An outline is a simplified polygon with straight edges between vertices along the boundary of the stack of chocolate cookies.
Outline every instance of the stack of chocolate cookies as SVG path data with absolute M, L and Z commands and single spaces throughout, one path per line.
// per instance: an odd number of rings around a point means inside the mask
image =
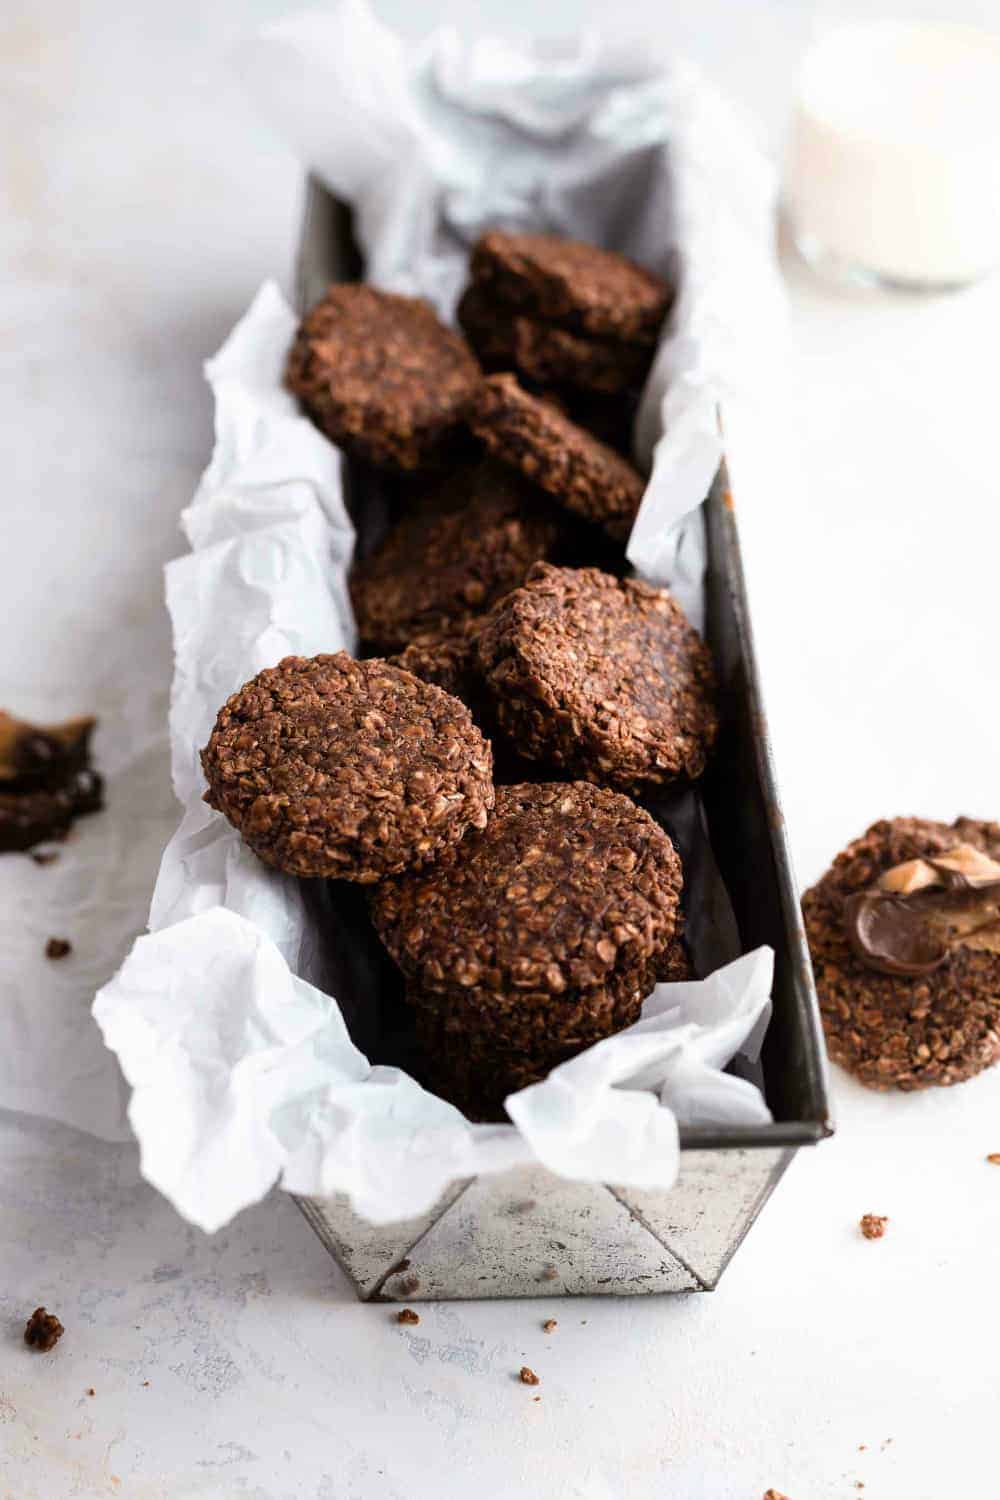
M 626 457 L 579 421 L 579 411 L 623 411 L 647 372 L 671 292 L 658 277 L 618 256 L 556 237 L 489 233 L 476 245 L 459 317 L 478 356 L 423 303 L 366 287 L 336 286 L 304 319 L 289 357 L 288 384 L 312 419 L 353 458 L 411 479 L 398 521 L 354 570 L 350 590 L 367 657 L 290 658 L 257 676 L 226 703 L 202 757 L 210 804 L 224 813 L 263 860 L 292 875 L 357 881 L 370 887 L 375 929 L 403 973 L 434 1087 L 477 1117 L 496 1117 L 506 1096 L 577 1051 L 633 1022 L 655 982 L 689 973 L 681 937 L 681 864 L 666 832 L 631 798 L 702 771 L 717 731 L 711 655 L 668 592 L 618 575 L 645 483 Z M 605 567 L 579 566 L 597 552 Z
M 670 839 L 645 811 L 623 796 L 583 782 L 501 787 L 487 827 L 422 874 L 382 882 L 373 894 L 372 909 L 377 930 L 405 976 L 436 1083 L 473 1115 L 496 1114 L 508 1092 L 543 1077 L 556 1063 L 638 1019 L 643 998 L 677 959 L 671 950 L 680 927 L 681 866 Z
M 659 276 L 617 254 L 553 235 L 491 231 L 483 235 L 473 248 L 470 264 L 471 281 L 458 306 L 458 320 L 486 373 L 514 372 L 534 391 L 557 397 L 569 416 L 627 454 L 635 403 L 651 367 L 659 334 L 673 298 L 673 288 Z

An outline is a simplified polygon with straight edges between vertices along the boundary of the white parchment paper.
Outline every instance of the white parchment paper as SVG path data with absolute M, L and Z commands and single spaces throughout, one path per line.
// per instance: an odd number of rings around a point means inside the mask
M 765 950 L 736 959 L 703 981 L 656 988 L 636 1026 L 595 1046 L 508 1101 L 512 1126 L 475 1126 L 396 1067 L 372 1066 L 352 1041 L 336 998 L 309 981 L 320 973 L 316 937 L 298 883 L 268 870 L 246 851 L 226 821 L 203 806 L 197 757 L 222 701 L 252 674 L 289 653 L 311 654 L 354 645 L 345 581 L 352 545 L 337 452 L 298 412 L 280 382 L 295 318 L 274 286 L 266 285 L 207 371 L 216 399 L 216 451 L 183 524 L 192 552 L 168 567 L 167 592 L 177 653 L 170 722 L 175 788 L 185 815 L 164 855 L 146 936 L 97 999 L 93 1012 L 133 1091 L 130 1113 L 146 1174 L 192 1222 L 213 1230 L 277 1181 L 310 1196 L 346 1190 L 360 1213 L 380 1222 L 422 1211 L 452 1179 L 535 1159 L 568 1177 L 667 1188 L 678 1172 L 677 1124 L 769 1119 L 754 1086 L 721 1070 L 738 1050 L 754 1057 L 768 1013 L 772 955 Z M 373 280 L 432 296 L 447 315 L 459 289 L 469 239 L 492 221 L 552 228 L 616 246 L 655 266 L 683 262 L 682 293 L 643 400 L 637 442 L 653 468 L 628 555 L 644 575 L 671 585 L 699 620 L 704 549 L 697 510 L 721 456 L 717 403 L 735 404 L 746 373 L 725 315 L 758 279 L 760 298 L 777 296 L 768 251 L 768 180 L 733 121 L 687 70 L 608 50 L 591 37 L 557 57 L 485 42 L 466 48 L 446 32 L 410 53 L 357 2 L 272 26 L 240 55 L 245 78 L 312 168 L 353 204 Z

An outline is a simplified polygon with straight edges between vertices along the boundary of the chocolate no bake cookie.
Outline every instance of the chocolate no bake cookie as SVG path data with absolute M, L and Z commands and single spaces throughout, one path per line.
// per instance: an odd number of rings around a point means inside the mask
M 477 637 L 480 667 L 501 727 L 525 757 L 551 762 L 581 776 L 628 790 L 701 774 L 717 730 L 714 674 L 710 653 L 669 593 L 635 579 L 620 580 L 596 569 L 565 569 L 542 563 L 533 568 L 523 585 L 498 603 Z
M 494 798 L 491 751 L 464 705 L 448 694 L 379 659 L 358 662 L 343 652 L 311 658 L 289 657 L 259 674 L 231 697 L 221 711 L 201 761 L 209 787 L 204 799 L 227 817 L 262 860 L 290 874 L 344 879 L 366 883 L 429 863 L 473 829 L 485 827 Z
M 493 300 L 530 316 L 590 335 L 627 342 L 654 343 L 672 299 L 672 290 L 665 280 L 619 254 L 551 234 L 522 234 L 491 230 L 478 239 L 471 256 L 470 269 L 474 284 Z
M 822 1015 L 831 1057 L 871 1087 L 909 1089 L 962 1082 L 1000 1059 L 1000 824 L 963 818 L 950 825 L 911 817 L 877 822 L 837 856 L 831 868 L 802 900 Z
M 512 374 L 489 375 L 479 386 L 469 413 L 470 425 L 490 453 L 534 482 L 568 509 L 588 521 L 600 523 L 616 540 L 626 540 L 636 517 L 645 487 L 643 477 L 617 452 L 564 415 L 553 403 L 525 392 Z
M 627 344 L 614 340 L 589 337 L 531 318 L 492 303 L 480 287 L 473 283 L 462 296 L 457 311 L 458 320 L 486 372 L 516 371 L 539 386 L 563 386 L 603 394 L 618 394 L 643 385 L 653 357 L 654 347 L 648 344 Z
M 501 1005 L 527 995 L 554 996 L 603 984 L 616 969 L 645 964 L 663 954 L 679 927 L 680 863 L 669 837 L 645 811 L 620 794 L 582 782 L 498 787 L 495 810 L 484 829 L 464 843 L 459 857 L 443 860 L 431 869 L 383 882 L 373 894 L 372 911 L 377 930 L 402 971 L 425 992 L 494 995 Z
M 468 615 L 483 611 L 522 580 L 531 564 L 550 555 L 563 529 L 560 514 L 536 488 L 516 473 L 488 459 L 450 474 L 423 503 L 392 528 L 377 551 L 354 571 L 349 584 L 360 636 L 384 650 L 397 650 L 418 635 L 460 626 Z
M 384 882 L 373 895 L 372 911 L 377 931 L 408 979 L 407 997 L 418 1013 L 418 1029 L 435 1084 L 464 1109 L 484 1118 L 497 1112 L 505 1095 L 546 1074 L 558 1062 L 637 1019 L 643 1002 L 661 971 L 671 971 L 680 925 L 681 866 L 670 839 L 652 819 L 626 797 L 583 783 L 500 786 L 493 816 L 484 833 L 471 836 L 456 857 L 445 857 L 433 870 Z
M 90 764 L 90 741 L 97 720 L 86 716 L 52 726 L 34 726 L 0 710 L 0 852 L 27 850 L 46 840 L 65 838 L 74 819 L 100 809 L 103 804 L 103 781 Z
M 470 707 L 479 706 L 482 690 L 478 668 L 477 639 L 484 617 L 470 616 L 440 632 L 428 631 L 414 637 L 401 652 L 390 658 L 390 662 L 426 682 L 432 683 L 452 694 Z
M 347 452 L 379 466 L 406 472 L 439 465 L 451 456 L 461 435 L 463 415 L 480 377 L 478 364 L 462 337 L 444 326 L 428 302 L 383 291 L 365 284 L 335 284 L 302 320 L 288 359 L 286 383 L 322 431 Z

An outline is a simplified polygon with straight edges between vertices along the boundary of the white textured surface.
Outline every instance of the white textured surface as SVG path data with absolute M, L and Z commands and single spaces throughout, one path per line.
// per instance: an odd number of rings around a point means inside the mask
M 23 1500 L 110 1496 L 352 1500 L 524 1494 L 555 1500 L 756 1500 L 772 1484 L 795 1500 L 922 1500 L 993 1493 L 994 1356 L 1000 1325 L 990 1278 L 1000 1224 L 1000 1171 L 982 1160 L 1000 1145 L 1000 1073 L 937 1095 L 883 1099 L 837 1078 L 839 1137 L 796 1161 L 715 1294 L 691 1298 L 423 1306 L 418 1329 L 399 1329 L 387 1308 L 359 1306 L 291 1201 L 275 1195 L 212 1241 L 183 1225 L 137 1176 L 134 1153 L 36 1123 L 0 1121 L 0 1497 Z M 168 660 L 158 564 L 180 549 L 174 524 L 209 449 L 209 406 L 197 369 L 264 275 L 287 268 L 298 191 L 292 164 L 254 121 L 217 61 L 219 43 L 254 17 L 282 13 L 283 3 L 9 0 L 4 9 L 0 118 L 5 188 L 2 370 L 7 404 L 2 579 L 6 629 L 0 695 L 28 712 L 99 707 L 113 718 L 164 683 Z M 822 291 L 792 266 L 798 403 L 787 419 L 808 460 L 800 486 L 742 522 L 787 818 L 801 875 L 810 878 L 867 820 L 891 812 L 997 814 L 995 398 L 994 355 L 1000 284 L 939 301 L 868 299 Z M 636 0 L 616 10 L 675 35 L 773 126 L 780 120 L 804 6 L 684 4 L 677 16 Z M 103 687 L 137 620 L 162 618 L 161 649 L 126 696 Z M 69 1331 L 52 1356 L 32 1356 L 19 1342 L 20 1324 L 38 1300 L 58 1311 Z M 855 1222 L 867 1209 L 892 1216 L 884 1241 L 864 1243 Z M 52 918 L 42 880 L 25 919 L 43 941 Z M 548 30 L 597 4 L 547 6 Z M 543 1378 L 535 1392 L 513 1378 L 523 1362 Z

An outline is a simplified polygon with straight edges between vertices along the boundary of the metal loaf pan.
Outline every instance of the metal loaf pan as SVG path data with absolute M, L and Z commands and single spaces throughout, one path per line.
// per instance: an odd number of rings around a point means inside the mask
M 720 742 L 701 787 L 712 847 L 730 896 L 744 952 L 766 943 L 775 951 L 774 1009 L 762 1052 L 763 1086 L 775 1122 L 755 1127 L 688 1128 L 681 1132 L 682 1166 L 679 1181 L 669 1193 L 565 1182 L 539 1167 L 455 1183 L 426 1215 L 389 1226 L 372 1226 L 353 1213 L 347 1199 L 298 1199 L 304 1213 L 364 1299 L 407 1301 L 535 1295 L 619 1294 L 712 1289 L 797 1150 L 830 1135 L 826 1061 L 818 1008 L 774 776 L 756 664 L 733 499 L 723 465 L 703 503 L 709 544 L 706 633 L 720 677 Z M 296 293 L 300 312 L 313 304 L 333 281 L 356 279 L 363 273 L 348 210 L 313 179 L 307 189 L 298 260 Z

